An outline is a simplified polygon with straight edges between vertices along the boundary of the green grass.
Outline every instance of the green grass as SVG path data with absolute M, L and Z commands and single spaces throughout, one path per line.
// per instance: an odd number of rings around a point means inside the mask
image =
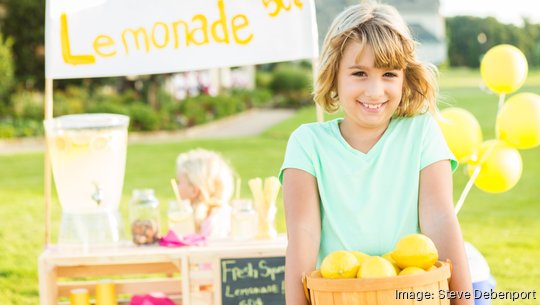
M 481 251 L 487 260 L 497 281 L 497 290 L 514 290 L 527 291 L 540 288 L 540 267 L 537 261 L 540 256 L 540 205 L 540 147 L 530 150 L 521 151 L 524 167 L 521 180 L 512 190 L 501 194 L 487 194 L 475 188 L 472 189 L 459 216 L 465 238 Z M 43 248 L 44 232 L 43 177 L 43 155 L 39 153 L 0 156 L 0 249 L 0 305 L 34 305 L 39 303 L 37 280 L 37 258 Z M 300 110 L 297 115 L 267 131 L 262 136 L 227 140 L 193 140 L 164 144 L 135 144 L 129 146 L 125 182 L 121 207 L 124 214 L 133 188 L 148 187 L 155 189 L 164 214 L 167 201 L 174 198 L 168 182 L 174 174 L 174 162 L 177 154 L 197 146 L 219 151 L 228 159 L 243 179 L 242 196 L 250 196 L 246 181 L 252 177 L 276 175 L 282 160 L 288 136 L 300 123 L 315 121 L 314 107 Z M 481 123 L 485 139 L 493 138 L 498 97 L 482 90 L 479 72 L 472 70 L 450 70 L 441 72 L 441 93 L 445 98 L 443 108 L 449 106 L 463 107 L 472 112 Z M 540 72 L 532 71 L 522 91 L 540 93 Z M 454 175 L 454 195 L 457 200 L 468 178 L 461 167 Z M 56 237 L 60 211 L 56 198 L 53 204 L 53 241 Z M 285 231 L 281 199 L 279 200 L 278 230 Z M 520 300 L 514 304 L 527 305 L 537 301 Z M 496 301 L 492 304 L 511 304 L 504 301 Z

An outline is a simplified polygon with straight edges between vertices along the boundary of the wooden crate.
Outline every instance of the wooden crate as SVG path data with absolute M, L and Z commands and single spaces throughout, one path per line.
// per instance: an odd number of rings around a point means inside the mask
M 183 288 L 189 287 L 189 282 L 181 279 L 182 264 L 187 265 L 187 259 L 184 252 L 166 248 L 150 247 L 141 248 L 133 247 L 126 247 L 117 249 L 101 250 L 95 250 L 80 254 L 73 252 L 65 252 L 57 248 L 51 248 L 45 251 L 39 258 L 39 274 L 40 300 L 42 305 L 58 305 L 60 298 L 69 297 L 71 289 L 78 288 L 87 288 L 91 296 L 95 291 L 95 286 L 99 278 L 113 278 L 116 288 L 116 294 L 122 295 L 144 294 L 157 291 L 165 293 L 171 297 L 178 304 L 182 304 L 181 297 Z M 118 279 L 118 276 L 130 278 Z
M 276 240 L 237 242 L 229 240 L 215 241 L 206 246 L 196 247 L 167 248 L 155 246 L 146 247 L 126 246 L 113 249 L 94 249 L 85 252 L 63 251 L 57 247 L 50 247 L 41 254 L 38 261 L 40 298 L 41 305 L 55 305 L 62 304 L 62 300 L 69 296 L 71 289 L 78 288 L 87 288 L 92 298 L 97 282 L 102 279 L 113 279 L 117 295 L 124 295 L 128 298 L 119 299 L 119 304 L 129 304 L 129 297 L 134 294 L 145 294 L 158 291 L 165 293 L 177 304 L 188 305 L 221 305 L 221 290 L 220 265 L 221 259 L 234 257 L 242 258 L 276 256 L 285 256 L 286 239 L 282 237 Z

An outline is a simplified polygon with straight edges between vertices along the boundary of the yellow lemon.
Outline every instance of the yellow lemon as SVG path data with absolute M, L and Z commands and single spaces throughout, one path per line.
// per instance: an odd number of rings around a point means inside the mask
M 359 265 L 360 266 L 357 273 L 357 277 L 360 277 L 361 267 L 362 264 L 365 260 L 366 259 L 370 257 L 369 255 L 359 251 L 348 251 L 350 252 L 357 258 Z
M 395 261 L 391 256 L 391 252 L 385 253 L 382 257 L 390 262 L 394 268 L 398 275 L 401 270 Z
M 383 258 L 378 256 L 373 256 L 366 259 L 362 264 L 360 268 L 360 272 L 358 277 L 363 278 L 378 278 L 396 276 L 396 272 L 394 268 L 390 262 Z
M 408 267 L 400 271 L 398 275 L 400 276 L 407 275 L 411 275 L 420 273 L 424 273 L 427 272 L 423 269 L 418 267 Z
M 360 265 L 369 257 L 370 257 L 369 255 L 359 251 L 348 251 L 351 253 L 357 258 L 358 262 Z
M 322 277 L 327 278 L 352 278 L 356 277 L 359 268 L 359 264 L 357 258 L 353 254 L 348 251 L 343 250 L 339 250 L 331 253 L 326 256 L 323 260 L 321 264 L 320 270 Z
M 410 234 L 400 239 L 396 245 L 394 250 L 391 255 L 399 267 L 402 269 L 413 266 L 421 268 L 425 270 L 429 269 L 438 260 L 438 252 L 432 240 L 428 237 L 422 234 Z

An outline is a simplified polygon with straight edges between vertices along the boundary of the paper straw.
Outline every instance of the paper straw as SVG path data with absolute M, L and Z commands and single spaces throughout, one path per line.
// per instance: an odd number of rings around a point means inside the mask
M 241 183 L 241 179 L 239 176 L 236 181 L 235 200 L 239 200 L 240 195 Z
M 170 181 L 171 185 L 173 189 L 173 191 L 175 195 L 176 200 L 180 203 L 181 201 L 181 197 L 178 188 L 177 183 L 175 178 L 172 178 Z

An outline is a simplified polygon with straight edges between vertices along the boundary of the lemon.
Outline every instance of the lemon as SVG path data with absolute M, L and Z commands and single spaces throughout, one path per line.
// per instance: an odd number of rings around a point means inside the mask
M 360 265 L 369 257 L 370 257 L 369 255 L 359 251 L 348 251 L 351 253 L 357 258 L 358 262 Z
M 398 275 L 400 276 L 407 275 L 411 275 L 420 273 L 424 273 L 427 272 L 423 269 L 418 267 L 408 267 L 400 271 Z
M 359 268 L 359 264 L 357 259 L 354 254 L 348 251 L 343 250 L 340 250 L 329 253 L 323 260 L 320 267 L 320 271 L 323 278 L 352 278 L 356 277 Z
M 361 266 L 364 261 L 369 257 L 370 257 L 369 255 L 359 251 L 348 251 L 351 252 L 357 259 L 359 264 L 359 268 L 357 274 L 357 276 L 358 278 L 361 271 Z
M 427 270 L 438 260 L 438 252 L 432 240 L 428 237 L 422 234 L 410 234 L 400 239 L 396 245 L 394 250 L 391 255 L 399 267 L 403 269 L 407 267 L 415 266 Z
M 390 262 L 394 268 L 396 272 L 396 274 L 399 274 L 400 270 L 401 270 L 395 261 L 391 256 L 391 252 L 385 253 L 382 257 Z
M 360 268 L 360 271 L 357 277 L 364 278 L 378 278 L 396 276 L 396 272 L 394 268 L 391 263 L 387 260 L 381 257 L 377 256 L 373 256 L 366 259 L 362 264 Z

